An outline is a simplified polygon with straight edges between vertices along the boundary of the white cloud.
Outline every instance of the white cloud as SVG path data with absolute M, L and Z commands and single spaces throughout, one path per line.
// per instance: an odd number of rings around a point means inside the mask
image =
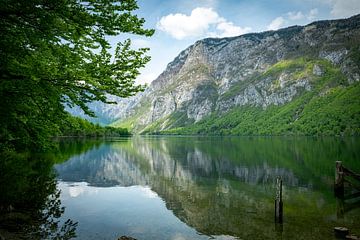
M 174 14 L 170 14 L 161 18 L 157 24 L 157 28 L 169 34 L 173 37 L 180 40 L 189 37 L 198 37 L 213 36 L 217 37 L 232 36 L 243 34 L 251 30 L 249 27 L 242 28 L 233 24 L 232 22 L 228 22 L 225 18 L 219 16 L 219 14 L 211 8 L 205 8 L 200 7 L 193 9 L 190 15 L 187 15 L 179 13 Z M 215 32 L 210 30 L 214 26 L 216 30 Z
M 216 37 L 228 37 L 241 35 L 247 33 L 251 31 L 251 28 L 249 27 L 245 27 L 243 28 L 235 25 L 231 22 L 224 21 L 219 23 L 216 28 L 222 33 L 216 35 Z
M 158 29 L 162 30 L 162 31 L 166 32 L 172 36 L 177 39 L 183 39 L 190 36 L 193 37 L 200 36 L 204 35 L 209 28 L 210 24 L 216 24 L 219 20 L 219 15 L 214 11 L 210 8 L 195 8 L 189 16 L 184 14 L 178 13 L 174 14 L 170 14 L 161 18 L 157 25 Z
M 276 18 L 268 25 L 267 30 L 276 30 L 284 26 L 285 22 L 285 19 L 282 17 L 278 17 Z
M 358 14 L 360 13 L 360 1 L 358 0 L 331 0 L 330 2 L 332 6 L 331 14 L 336 17 L 349 17 L 353 15 Z
M 300 20 L 304 18 L 305 17 L 303 13 L 300 11 L 296 12 L 288 12 L 287 15 L 290 20 Z
M 313 20 L 317 17 L 318 13 L 318 9 L 316 8 L 310 10 L 308 15 L 307 16 L 307 17 L 309 20 Z
M 310 10 L 309 11 L 307 14 L 302 14 L 304 13 L 300 11 L 294 12 L 296 11 L 289 12 L 286 14 L 288 19 L 289 20 L 293 21 L 304 20 L 302 19 L 307 18 L 309 20 L 314 20 L 317 16 L 319 12 L 317 8 L 314 8 Z

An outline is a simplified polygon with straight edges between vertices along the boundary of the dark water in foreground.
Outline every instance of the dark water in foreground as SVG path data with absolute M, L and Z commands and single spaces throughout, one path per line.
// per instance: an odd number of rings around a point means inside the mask
M 1 156 L 0 169 L 0 236 L 9 239 L 71 239 L 76 232 L 77 239 L 116 239 L 124 234 L 139 239 L 170 239 L 174 240 L 195 239 L 334 239 L 333 228 L 338 225 L 349 228 L 353 234 L 360 236 L 360 197 L 346 200 L 339 200 L 334 197 L 333 188 L 335 161 L 341 160 L 346 167 L 360 173 L 360 139 L 269 137 L 134 137 L 101 141 L 60 141 L 60 153 L 43 155 L 25 154 Z M 279 175 L 283 180 L 284 225 L 274 225 L 275 180 Z M 346 188 L 346 194 L 355 193 L 354 189 Z M 360 182 L 352 182 L 360 186 Z
M 125 234 L 140 239 L 274 239 L 332 239 L 334 226 L 346 226 L 354 233 L 360 235 L 360 199 L 354 199 L 343 202 L 334 198 L 332 189 L 335 161 L 342 160 L 344 165 L 360 173 L 360 139 L 310 138 L 294 138 L 194 137 L 135 137 L 98 143 L 70 143 L 62 145 L 65 152 L 76 149 L 84 151 L 71 155 L 68 160 L 55 166 L 58 176 L 58 187 L 61 191 L 60 199 L 66 208 L 63 218 L 68 218 L 78 222 L 77 233 L 79 239 L 114 239 Z M 274 225 L 274 209 L 275 181 L 277 176 L 281 176 L 284 182 L 284 223 L 282 227 Z

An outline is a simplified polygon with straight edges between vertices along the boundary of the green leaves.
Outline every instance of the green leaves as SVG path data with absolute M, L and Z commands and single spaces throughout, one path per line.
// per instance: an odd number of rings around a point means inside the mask
M 77 137 L 110 137 L 129 136 L 130 134 L 127 129 L 123 128 L 116 128 L 107 126 L 105 127 L 99 126 L 101 125 L 94 124 L 86 120 L 77 117 L 71 116 L 69 113 L 63 120 L 63 122 L 60 127 L 59 131 L 58 136 Z
M 132 14 L 133 10 L 137 9 L 136 1 L 132 0 L 115 1 L 111 0 L 92 0 L 88 1 L 68 0 L 34 0 L 22 1 L 8 0 L 0 6 L 0 30 L 1 34 L 0 43 L 0 97 L 2 101 L 0 108 L 1 129 L 0 134 L 2 144 L 14 145 L 13 139 L 26 146 L 35 145 L 43 145 L 43 139 L 55 134 L 52 129 L 56 129 L 64 112 L 62 104 L 79 105 L 88 115 L 94 115 L 85 104 L 92 101 L 108 102 L 106 96 L 110 94 L 122 97 L 131 96 L 145 88 L 142 86 L 135 86 L 135 80 L 139 73 L 139 68 L 143 67 L 151 59 L 146 55 L 147 49 L 132 50 L 130 40 L 118 43 L 114 56 L 111 52 L 111 46 L 107 39 L 108 36 L 115 36 L 121 33 L 127 33 L 151 36 L 155 31 L 142 28 L 145 20 Z

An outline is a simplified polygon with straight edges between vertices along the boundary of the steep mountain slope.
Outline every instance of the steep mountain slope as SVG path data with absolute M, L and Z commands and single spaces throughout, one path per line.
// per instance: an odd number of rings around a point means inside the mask
M 76 106 L 72 108 L 66 106 L 66 110 L 71 114 L 82 118 L 94 123 L 97 123 L 101 125 L 107 125 L 113 122 L 118 119 L 127 117 L 128 115 L 132 114 L 132 110 L 139 100 L 141 99 L 142 93 L 136 94 L 138 95 L 127 98 L 122 98 L 115 96 L 109 95 L 108 98 L 109 101 L 115 102 L 118 104 L 107 104 L 98 101 L 87 104 L 88 107 L 96 114 L 95 118 L 87 115 L 82 111 L 80 107 Z
M 276 31 L 248 34 L 237 37 L 219 39 L 211 38 L 198 41 L 182 52 L 168 65 L 166 69 L 136 100 L 128 110 L 128 114 L 124 114 L 112 125 L 131 128 L 134 132 L 145 133 L 200 134 L 322 134 L 337 135 L 344 134 L 351 135 L 360 134 L 360 14 L 349 19 L 315 22 L 303 27 L 296 26 Z

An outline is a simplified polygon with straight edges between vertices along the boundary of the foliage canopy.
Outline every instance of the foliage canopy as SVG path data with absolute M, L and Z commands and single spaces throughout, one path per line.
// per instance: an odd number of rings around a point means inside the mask
M 111 46 L 109 42 L 109 36 L 115 36 L 124 33 L 151 36 L 155 30 L 144 29 L 145 20 L 132 13 L 138 8 L 136 0 L 123 0 L 119 1 L 103 0 L 0 0 L 0 30 L 1 34 L 0 43 L 0 121 L 1 125 L 0 136 L 2 146 L 13 147 L 20 150 L 27 148 L 43 148 L 46 144 L 49 136 L 55 135 L 58 128 L 65 124 L 67 118 L 64 109 L 64 103 L 70 106 L 79 105 L 88 115 L 94 115 L 85 104 L 92 101 L 108 102 L 106 96 L 108 94 L 124 97 L 130 96 L 143 89 L 143 86 L 135 86 L 134 81 L 139 73 L 139 68 L 143 67 L 150 59 L 145 53 L 149 49 L 143 48 L 136 50 L 131 49 L 131 40 L 126 40 L 117 44 L 115 54 L 111 54 Z

